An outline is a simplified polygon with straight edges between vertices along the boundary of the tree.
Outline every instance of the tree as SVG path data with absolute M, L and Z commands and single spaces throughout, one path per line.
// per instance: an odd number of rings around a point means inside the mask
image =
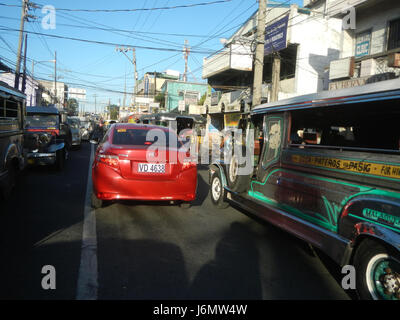
M 71 98 L 67 100 L 66 105 L 66 110 L 69 116 L 77 116 L 78 114 L 79 109 L 79 105 L 78 101 L 75 98 Z
M 155 96 L 154 101 L 160 103 L 160 108 L 162 108 L 162 110 L 165 106 L 165 94 L 163 93 L 159 93 L 159 94 Z
M 118 120 L 119 116 L 119 106 L 115 105 L 111 105 L 107 106 L 107 107 L 110 114 L 110 119 L 113 120 Z
M 199 105 L 204 105 L 205 99 L 206 101 L 207 93 L 206 93 L 204 94 L 203 94 L 199 101 Z

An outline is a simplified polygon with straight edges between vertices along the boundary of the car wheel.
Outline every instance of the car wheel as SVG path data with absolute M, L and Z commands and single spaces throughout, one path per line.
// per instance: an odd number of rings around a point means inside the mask
M 356 270 L 356 280 L 358 294 L 361 299 L 370 300 L 400 300 L 400 255 L 382 245 L 375 241 L 367 239 L 361 243 L 356 252 L 354 259 L 354 263 Z
M 220 171 L 215 171 L 212 176 L 211 181 L 211 188 L 210 192 L 211 198 L 212 203 L 217 207 L 221 209 L 227 208 L 229 205 L 228 203 L 224 201 L 225 193 L 219 172 Z
M 97 209 L 101 208 L 102 206 L 103 208 L 103 200 L 97 198 L 95 194 L 93 193 L 95 192 L 92 192 L 91 197 L 91 204 L 92 208 Z

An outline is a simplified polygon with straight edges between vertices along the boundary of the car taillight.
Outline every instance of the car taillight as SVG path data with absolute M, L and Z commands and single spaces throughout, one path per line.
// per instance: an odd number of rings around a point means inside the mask
M 99 162 L 111 167 L 116 168 L 114 169 L 119 169 L 119 157 L 115 155 L 99 154 L 98 156 L 98 160 Z
M 184 170 L 192 168 L 197 166 L 197 163 L 196 162 L 187 160 L 186 162 L 185 160 L 182 164 L 182 170 Z

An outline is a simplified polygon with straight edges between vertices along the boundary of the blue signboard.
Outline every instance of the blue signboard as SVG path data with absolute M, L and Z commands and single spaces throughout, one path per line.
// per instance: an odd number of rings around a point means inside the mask
M 370 54 L 370 53 L 371 31 L 369 29 L 368 31 L 361 33 L 357 34 L 356 37 L 356 43 L 355 56 L 356 58 L 368 55 Z
M 289 14 L 280 20 L 266 27 L 265 32 L 265 36 L 264 55 L 270 54 L 274 52 L 277 52 L 287 47 L 287 28 L 288 26 Z

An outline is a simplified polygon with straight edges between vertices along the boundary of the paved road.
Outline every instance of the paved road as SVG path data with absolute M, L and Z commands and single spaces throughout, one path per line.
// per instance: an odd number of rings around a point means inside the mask
M 95 212 L 96 221 L 98 278 L 97 299 L 350 299 L 339 284 L 340 268 L 322 255 L 322 261 L 307 244 L 270 225 L 259 221 L 234 208 L 219 210 L 213 207 L 209 198 L 206 168 L 199 168 L 199 185 L 198 198 L 191 209 L 183 209 L 174 205 L 154 203 L 149 204 L 125 202 L 114 203 Z M 72 151 L 65 171 L 60 173 L 48 168 L 35 168 L 26 172 L 13 198 L 6 203 L 0 203 L 0 299 L 75 299 L 77 295 L 77 282 L 81 261 L 81 250 L 85 200 L 90 152 L 90 144 L 84 144 L 81 150 Z M 43 265 L 53 265 L 56 270 L 56 290 L 43 290 L 41 286 L 43 276 L 41 272 Z

